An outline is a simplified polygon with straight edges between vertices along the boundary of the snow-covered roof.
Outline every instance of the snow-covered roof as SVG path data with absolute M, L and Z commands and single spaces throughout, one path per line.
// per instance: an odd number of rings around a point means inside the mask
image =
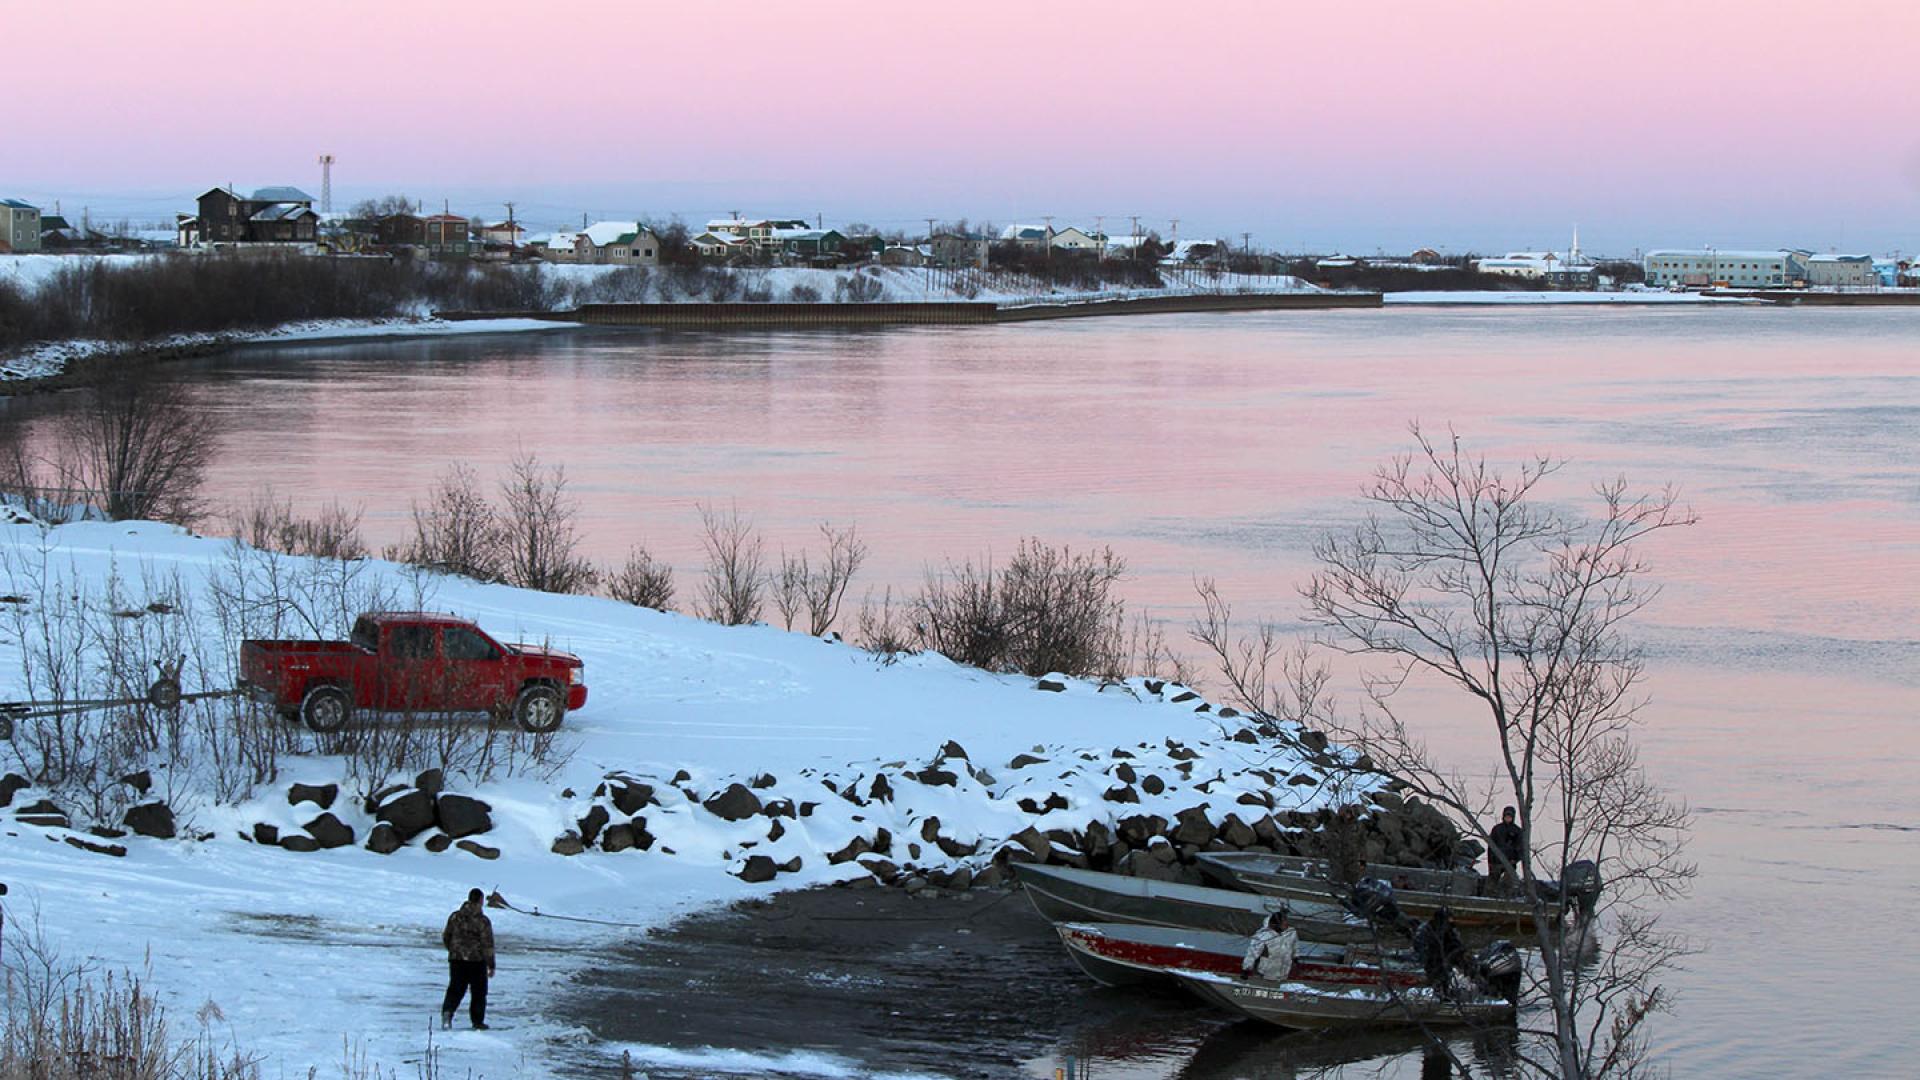
M 293 202 L 277 202 L 262 208 L 251 215 L 250 220 L 260 222 L 287 221 L 303 216 L 319 216 L 308 206 Z
M 1871 264 L 1874 260 L 1872 256 L 1856 254 L 1818 254 L 1807 257 L 1807 262 L 1832 263 L 1864 263 Z
M 528 239 L 529 246 L 543 246 L 552 251 L 569 252 L 575 249 L 578 233 L 574 229 L 536 234 Z
M 833 231 L 814 228 L 774 228 L 770 234 L 773 239 L 784 241 L 815 240 L 823 239 Z
M 612 244 L 629 242 L 637 238 L 644 229 L 643 225 L 636 221 L 601 221 L 591 225 L 581 233 L 595 246 L 605 246 Z
M 1051 230 L 1046 226 L 1025 224 L 1014 224 L 1005 227 L 1000 234 L 1001 240 L 1034 240 L 1045 239 Z
M 0 198 L 0 206 L 4 206 L 12 209 L 24 209 L 37 210 L 38 208 L 32 204 L 17 199 L 7 198 Z
M 692 238 L 691 242 L 697 245 L 715 245 L 736 246 L 748 243 L 745 239 L 730 233 L 707 231 Z
M 1663 257 L 1735 259 L 1773 259 L 1789 257 L 1796 253 L 1783 249 L 1763 250 L 1713 249 L 1661 249 L 1646 252 L 1645 257 L 1649 259 Z
M 314 197 L 294 186 L 269 186 L 255 189 L 248 198 L 252 201 L 275 202 L 312 202 Z

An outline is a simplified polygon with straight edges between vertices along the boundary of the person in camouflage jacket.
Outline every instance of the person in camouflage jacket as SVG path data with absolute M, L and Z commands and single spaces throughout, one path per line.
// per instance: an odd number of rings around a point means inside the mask
M 495 955 L 491 922 L 483 910 L 484 894 L 477 888 L 470 891 L 467 901 L 449 916 L 441 939 L 448 952 L 450 977 L 442 1008 L 443 1028 L 450 1027 L 453 1014 L 470 989 L 469 1014 L 472 1027 L 477 1030 L 486 1030 L 485 1016 L 488 980 L 495 972 Z

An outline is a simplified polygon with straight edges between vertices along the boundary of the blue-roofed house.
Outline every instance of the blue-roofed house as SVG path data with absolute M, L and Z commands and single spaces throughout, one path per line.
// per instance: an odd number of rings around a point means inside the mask
M 13 253 L 26 253 L 41 251 L 41 213 L 37 207 L 22 200 L 0 197 L 0 252 Z

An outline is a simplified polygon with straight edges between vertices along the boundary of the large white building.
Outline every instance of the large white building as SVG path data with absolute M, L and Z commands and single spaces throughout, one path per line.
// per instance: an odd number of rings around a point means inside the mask
M 1809 256 L 1805 261 L 1808 285 L 1816 287 L 1842 287 L 1863 288 L 1882 284 L 1871 255 L 1822 254 Z
M 1663 287 L 1706 287 L 1720 285 L 1739 287 L 1783 287 L 1807 280 L 1807 256 L 1801 252 L 1782 250 L 1703 250 L 1660 250 L 1648 252 L 1643 259 L 1647 284 Z
M 1476 260 L 1474 267 L 1480 273 L 1521 278 L 1551 286 L 1571 288 L 1591 288 L 1596 282 L 1596 268 L 1592 260 L 1581 253 L 1577 228 L 1567 252 L 1545 251 L 1524 251 Z

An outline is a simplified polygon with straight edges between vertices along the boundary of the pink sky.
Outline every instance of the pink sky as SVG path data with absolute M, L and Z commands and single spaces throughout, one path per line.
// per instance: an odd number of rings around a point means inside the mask
M 36 35 L 64 47 L 15 50 L 0 72 L 0 98 L 32 105 L 9 113 L 0 182 L 11 193 L 157 218 L 216 182 L 318 184 L 317 153 L 336 154 L 336 201 L 393 190 L 487 214 L 493 201 L 514 197 L 535 216 L 710 214 L 734 208 L 903 225 L 921 217 L 1120 219 L 1136 212 L 1160 230 L 1241 232 L 1280 247 L 1440 244 L 1463 250 L 1561 242 L 1576 221 L 1589 248 L 1706 243 L 1920 249 L 1920 6 L 1909 2 L 1785 3 L 1116 3 L 708 2 L 212 3 L 195 0 L 69 0 L 34 10 Z

